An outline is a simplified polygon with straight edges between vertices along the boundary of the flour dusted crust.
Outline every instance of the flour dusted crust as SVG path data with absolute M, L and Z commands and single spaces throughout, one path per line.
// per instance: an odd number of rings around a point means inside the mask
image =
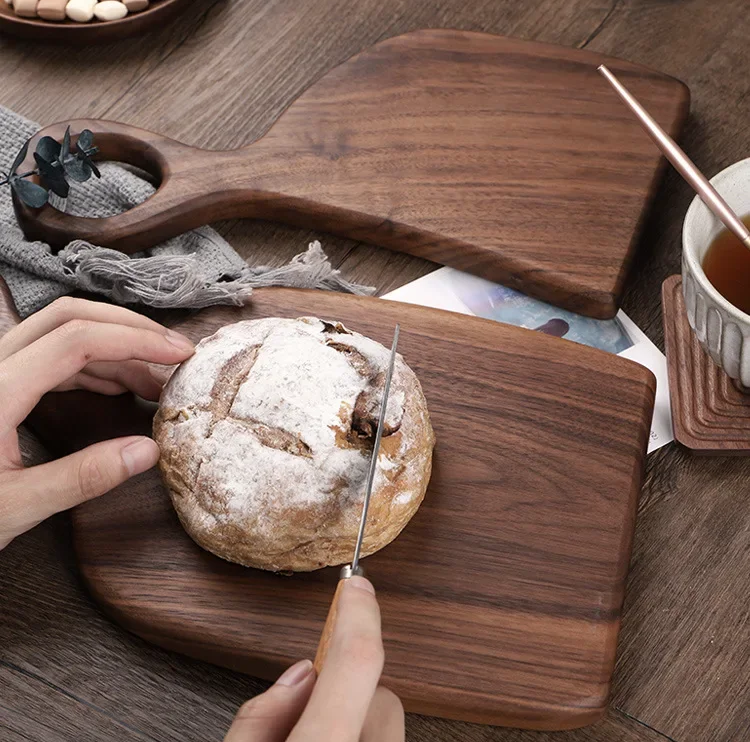
M 336 323 L 307 317 L 294 320 L 277 318 L 245 321 L 224 327 L 198 345 L 195 355 L 180 366 L 167 383 L 154 424 L 154 435 L 162 451 L 160 466 L 178 516 L 190 536 L 201 546 L 226 560 L 271 571 L 304 571 L 350 562 L 361 513 L 365 482 L 389 358 L 389 349 Z M 416 512 L 424 496 L 430 474 L 434 437 L 421 387 L 415 375 L 398 354 L 394 373 L 362 552 L 368 556 L 392 541 Z

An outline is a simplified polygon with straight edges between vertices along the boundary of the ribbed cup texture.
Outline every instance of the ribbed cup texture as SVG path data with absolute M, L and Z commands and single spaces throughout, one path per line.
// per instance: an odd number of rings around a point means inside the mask
M 705 291 L 694 279 L 687 264 L 683 260 L 682 273 L 683 279 L 682 286 L 689 323 L 703 347 L 717 364 L 733 379 L 737 379 L 746 387 L 750 387 L 750 328 L 741 325 Z

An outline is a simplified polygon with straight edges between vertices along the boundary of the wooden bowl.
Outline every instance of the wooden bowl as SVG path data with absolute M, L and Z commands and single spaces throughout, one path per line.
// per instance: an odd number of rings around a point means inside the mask
M 94 21 L 87 23 L 80 23 L 68 20 L 61 22 L 46 21 L 38 18 L 23 18 L 16 15 L 13 10 L 0 0 L 0 32 L 23 38 L 51 42 L 78 44 L 91 44 L 116 41 L 125 37 L 147 32 L 153 27 L 159 26 L 173 17 L 194 0 L 152 0 L 151 5 L 146 10 L 129 14 L 124 18 L 112 21 Z

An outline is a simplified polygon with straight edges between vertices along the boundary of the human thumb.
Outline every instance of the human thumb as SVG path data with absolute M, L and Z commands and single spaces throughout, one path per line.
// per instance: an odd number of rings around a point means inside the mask
M 98 443 L 63 458 L 37 466 L 12 472 L 4 472 L 2 481 L 3 499 L 0 508 L 3 512 L 0 547 L 48 517 L 105 493 L 131 477 L 152 467 L 159 459 L 159 449 L 154 441 L 145 436 L 133 436 Z

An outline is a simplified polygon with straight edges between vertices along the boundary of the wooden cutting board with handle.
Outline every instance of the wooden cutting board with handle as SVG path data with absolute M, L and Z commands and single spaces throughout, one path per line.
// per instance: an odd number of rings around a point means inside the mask
M 317 316 L 340 321 L 387 345 L 397 321 L 401 323 L 400 351 L 422 382 L 437 437 L 432 478 L 423 505 L 398 539 L 364 562 L 381 604 L 387 661 L 383 680 L 412 711 L 466 720 L 539 729 L 566 729 L 590 723 L 603 715 L 608 698 L 655 387 L 652 373 L 630 361 L 557 338 L 487 320 L 388 301 L 323 292 L 269 288 L 256 291 L 252 307 L 204 309 L 177 326 L 197 341 L 230 321 L 267 316 Z M 94 598 L 115 621 L 151 642 L 188 655 L 270 679 L 298 658 L 313 657 L 338 578 L 338 568 L 286 577 L 229 564 L 197 547 L 181 528 L 157 471 L 153 470 L 73 512 L 74 537 L 80 571 Z M 58 455 L 114 434 L 149 432 L 153 410 L 127 396 L 108 398 L 78 391 L 46 396 L 27 423 Z
M 126 213 L 106 219 L 74 218 L 47 206 L 40 211 L 18 206 L 18 214 L 27 236 L 59 246 L 78 238 L 131 253 L 209 221 L 235 217 L 270 219 L 330 232 L 416 255 L 503 283 L 566 309 L 604 319 L 615 315 L 645 208 L 655 192 L 661 162 L 659 152 L 595 68 L 604 61 L 670 134 L 677 137 L 688 109 L 688 90 L 681 82 L 650 69 L 585 51 L 465 31 L 425 30 L 385 40 L 330 71 L 294 101 L 263 138 L 244 148 L 220 152 L 193 148 L 160 135 L 114 122 L 85 120 L 71 122 L 74 134 L 90 127 L 104 159 L 131 162 L 153 173 L 162 185 L 154 197 Z M 64 124 L 42 131 L 60 140 Z

